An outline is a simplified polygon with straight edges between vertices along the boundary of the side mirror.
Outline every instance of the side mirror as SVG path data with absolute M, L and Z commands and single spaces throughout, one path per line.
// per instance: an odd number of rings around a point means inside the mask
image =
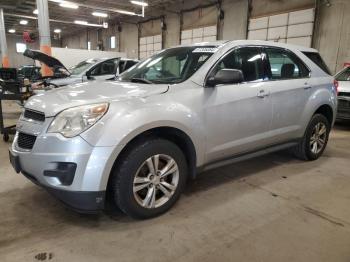
M 87 79 L 90 80 L 94 80 L 94 78 L 95 77 L 91 76 L 91 71 L 87 71 L 86 74 Z
M 236 84 L 240 83 L 244 81 L 244 77 L 242 71 L 237 69 L 220 69 L 213 77 L 209 77 L 207 81 L 206 86 L 210 87 L 214 87 L 221 84 Z

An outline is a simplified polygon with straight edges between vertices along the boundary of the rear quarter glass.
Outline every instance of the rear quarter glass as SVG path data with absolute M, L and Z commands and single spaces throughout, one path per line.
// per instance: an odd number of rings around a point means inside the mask
M 304 56 L 305 55 L 311 60 L 320 68 L 326 73 L 329 75 L 332 75 L 328 67 L 322 58 L 319 53 L 315 52 L 303 52 Z

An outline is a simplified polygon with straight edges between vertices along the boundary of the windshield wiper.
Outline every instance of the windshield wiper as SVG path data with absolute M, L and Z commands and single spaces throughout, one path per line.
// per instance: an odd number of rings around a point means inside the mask
M 153 82 L 147 79 L 143 78 L 131 78 L 130 80 L 131 82 L 142 83 L 149 84 L 153 84 Z

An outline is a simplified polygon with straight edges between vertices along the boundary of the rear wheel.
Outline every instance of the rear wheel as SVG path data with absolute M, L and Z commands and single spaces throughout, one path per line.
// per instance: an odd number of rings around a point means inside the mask
M 321 156 L 325 149 L 327 144 L 330 131 L 330 124 L 328 120 L 325 116 L 320 114 L 315 114 L 312 118 L 308 126 L 304 136 L 302 140 L 296 148 L 294 152 L 297 157 L 303 160 L 316 160 Z
M 137 143 L 133 146 L 123 158 L 115 170 L 112 175 L 113 198 L 118 207 L 124 212 L 132 217 L 144 219 L 154 217 L 165 212 L 173 206 L 180 196 L 185 186 L 187 174 L 187 164 L 183 153 L 176 145 L 169 141 L 162 139 L 154 138 L 149 140 Z

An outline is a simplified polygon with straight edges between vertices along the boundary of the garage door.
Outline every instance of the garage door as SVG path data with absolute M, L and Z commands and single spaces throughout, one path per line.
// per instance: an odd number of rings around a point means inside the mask
M 140 59 L 143 59 L 153 55 L 153 54 L 162 50 L 162 36 L 160 35 L 155 35 L 153 36 L 141 37 L 139 40 L 140 47 L 139 50 L 139 55 Z
M 216 25 L 212 25 L 214 26 L 200 27 L 181 31 L 181 44 L 184 45 L 195 43 L 216 41 L 217 39 L 217 29 Z
M 278 14 L 279 15 L 266 16 L 258 18 L 251 18 L 249 22 L 248 35 L 248 39 L 255 40 L 264 40 L 275 41 L 311 47 L 312 41 L 313 29 L 315 16 L 315 12 L 314 8 L 310 8 L 312 9 L 307 9 L 296 11 Z

